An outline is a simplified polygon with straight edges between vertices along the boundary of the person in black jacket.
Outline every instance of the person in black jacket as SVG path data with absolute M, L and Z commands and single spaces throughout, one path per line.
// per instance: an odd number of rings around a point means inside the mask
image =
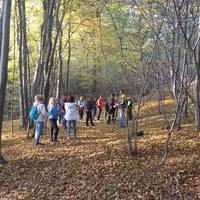
M 133 111 L 132 113 L 133 107 L 133 102 L 131 98 L 129 96 L 127 99 L 127 120 L 129 121 L 133 120 Z
M 86 113 L 86 127 L 89 127 L 89 120 L 92 127 L 93 126 L 94 126 L 92 114 L 92 110 L 94 109 L 92 100 L 90 99 L 92 98 L 88 98 L 85 104 L 84 109 Z
M 115 120 L 116 120 L 115 116 L 116 106 L 116 101 L 113 94 L 112 94 L 108 103 L 108 117 L 107 124 L 110 124 L 111 117 L 113 122 L 115 125 Z

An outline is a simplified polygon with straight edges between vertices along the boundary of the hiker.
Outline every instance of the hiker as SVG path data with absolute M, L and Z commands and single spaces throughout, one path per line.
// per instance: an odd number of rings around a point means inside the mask
M 34 120 L 35 126 L 35 130 L 34 143 L 36 147 L 38 145 L 41 144 L 43 143 L 40 143 L 40 138 L 42 134 L 44 126 L 45 119 L 48 115 L 47 111 L 46 110 L 45 106 L 43 102 L 44 98 L 42 95 L 36 95 L 35 98 L 35 103 L 34 101 L 33 106 L 37 108 L 38 115 L 37 119 Z
M 62 96 L 59 102 L 60 106 L 60 109 L 62 114 L 60 120 L 59 121 L 61 125 L 62 123 L 63 128 L 66 129 L 67 129 L 66 121 L 64 117 L 65 111 L 65 106 L 64 106 L 67 101 L 67 96 Z
M 96 102 L 96 98 L 94 98 L 96 97 L 92 98 L 92 100 L 91 100 L 93 108 L 92 113 L 92 118 L 94 122 L 97 110 Z
M 79 111 L 80 107 L 75 103 L 75 99 L 74 96 L 70 96 L 67 98 L 67 102 L 65 104 L 65 113 L 64 117 L 67 122 L 67 128 L 68 134 L 67 138 L 69 143 L 70 141 L 70 134 L 71 124 L 72 124 L 74 135 L 74 139 L 75 143 L 77 141 L 76 128 L 76 123 L 79 118 Z
M 52 97 L 51 97 L 49 101 L 48 108 L 49 118 L 48 116 L 50 123 L 51 126 L 50 131 L 50 143 L 52 144 L 54 142 L 58 142 L 58 135 L 59 129 L 57 123 L 57 119 L 61 114 L 60 109 L 57 103 L 56 98 Z M 54 132 L 55 129 L 55 134 Z
M 83 96 L 81 96 L 77 103 L 79 105 L 80 109 L 79 108 L 80 121 L 82 121 L 84 112 L 84 107 L 85 103 L 83 99 Z
M 115 115 L 116 105 L 116 101 L 114 97 L 116 96 L 113 94 L 112 94 L 108 103 L 108 117 L 107 124 L 110 124 L 111 119 L 111 117 L 113 122 L 115 125 L 115 119 L 116 121 Z
M 129 121 L 133 120 L 133 115 L 132 111 L 133 107 L 133 102 L 131 98 L 129 97 L 127 97 L 127 120 Z
M 89 120 L 91 125 L 91 126 L 95 126 L 93 122 L 92 113 L 93 107 L 93 103 L 91 99 L 92 98 L 88 98 L 85 104 L 84 109 L 86 113 L 86 127 L 89 127 Z
M 109 108 L 108 103 L 109 105 L 109 100 L 106 99 L 105 102 L 105 121 L 107 119 L 107 115 L 108 115 Z
M 97 119 L 99 122 L 100 118 L 104 105 L 104 101 L 102 96 L 101 95 L 98 99 L 96 104 L 98 109 L 98 115 Z
M 120 113 L 120 126 L 121 128 L 125 128 L 125 111 L 127 102 L 126 97 L 126 96 L 123 90 L 121 90 L 120 93 L 119 103 Z

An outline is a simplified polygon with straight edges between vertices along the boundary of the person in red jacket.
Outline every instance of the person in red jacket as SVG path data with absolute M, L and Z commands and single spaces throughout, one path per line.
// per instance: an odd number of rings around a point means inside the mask
M 98 109 L 98 115 L 97 119 L 99 120 L 104 106 L 104 101 L 102 96 L 101 95 L 98 99 L 96 104 Z

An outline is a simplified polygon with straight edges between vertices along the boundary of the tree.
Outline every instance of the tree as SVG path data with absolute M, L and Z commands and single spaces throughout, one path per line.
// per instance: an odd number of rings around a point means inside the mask
M 53 0 L 53 1 L 48 0 L 46 1 L 44 0 L 43 3 L 44 14 L 43 15 L 43 23 L 41 27 L 41 34 L 40 49 L 40 53 L 38 61 L 37 69 L 36 70 L 32 88 L 32 96 L 36 95 L 38 93 L 43 94 L 45 99 L 45 103 L 47 103 L 49 94 L 50 86 L 50 79 L 53 66 L 54 62 L 54 56 L 58 38 L 60 32 L 56 32 L 55 38 L 53 38 L 53 34 L 55 23 L 56 13 L 58 13 L 60 8 L 60 0 L 58 1 Z
M 28 57 L 27 59 L 28 54 L 26 30 L 26 17 L 25 4 L 25 0 L 18 0 L 18 8 L 19 18 L 18 23 L 19 21 L 18 28 L 18 37 L 19 57 L 19 82 L 20 105 L 20 121 L 21 127 L 25 127 L 27 123 L 27 118 L 29 109 L 28 86 L 27 75 Z
M 5 161 L 2 155 L 1 150 L 1 141 L 3 120 L 4 107 L 5 101 L 5 97 L 7 81 L 7 75 L 8 63 L 9 45 L 10 26 L 11 5 L 11 0 L 3 0 L 3 4 L 2 23 L 2 31 L 1 46 L 0 65 L 0 163 L 6 162 Z
M 2 37 L 2 18 L 3 20 L 2 16 L 2 12 L 1 10 L 0 17 L 0 54 L 1 56 L 1 51 Z

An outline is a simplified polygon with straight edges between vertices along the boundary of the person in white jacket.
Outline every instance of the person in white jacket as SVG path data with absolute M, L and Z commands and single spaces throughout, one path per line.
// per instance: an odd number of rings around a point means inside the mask
M 42 144 L 38 141 L 40 141 L 40 137 L 43 131 L 43 130 L 45 119 L 48 115 L 47 111 L 46 110 L 45 106 L 43 102 L 44 97 L 41 95 L 36 95 L 35 97 L 35 101 L 33 105 L 34 106 L 36 106 L 39 114 L 38 118 L 35 121 L 34 119 L 35 126 L 35 130 L 34 143 L 36 147 L 38 144 Z
M 79 111 L 80 107 L 75 102 L 75 100 L 73 96 L 69 96 L 66 103 L 65 104 L 65 112 L 66 112 L 64 117 L 67 122 L 68 137 L 67 138 L 69 142 L 70 140 L 70 130 L 71 124 L 73 125 L 74 137 L 75 142 L 77 140 L 76 129 L 76 122 L 79 118 Z

